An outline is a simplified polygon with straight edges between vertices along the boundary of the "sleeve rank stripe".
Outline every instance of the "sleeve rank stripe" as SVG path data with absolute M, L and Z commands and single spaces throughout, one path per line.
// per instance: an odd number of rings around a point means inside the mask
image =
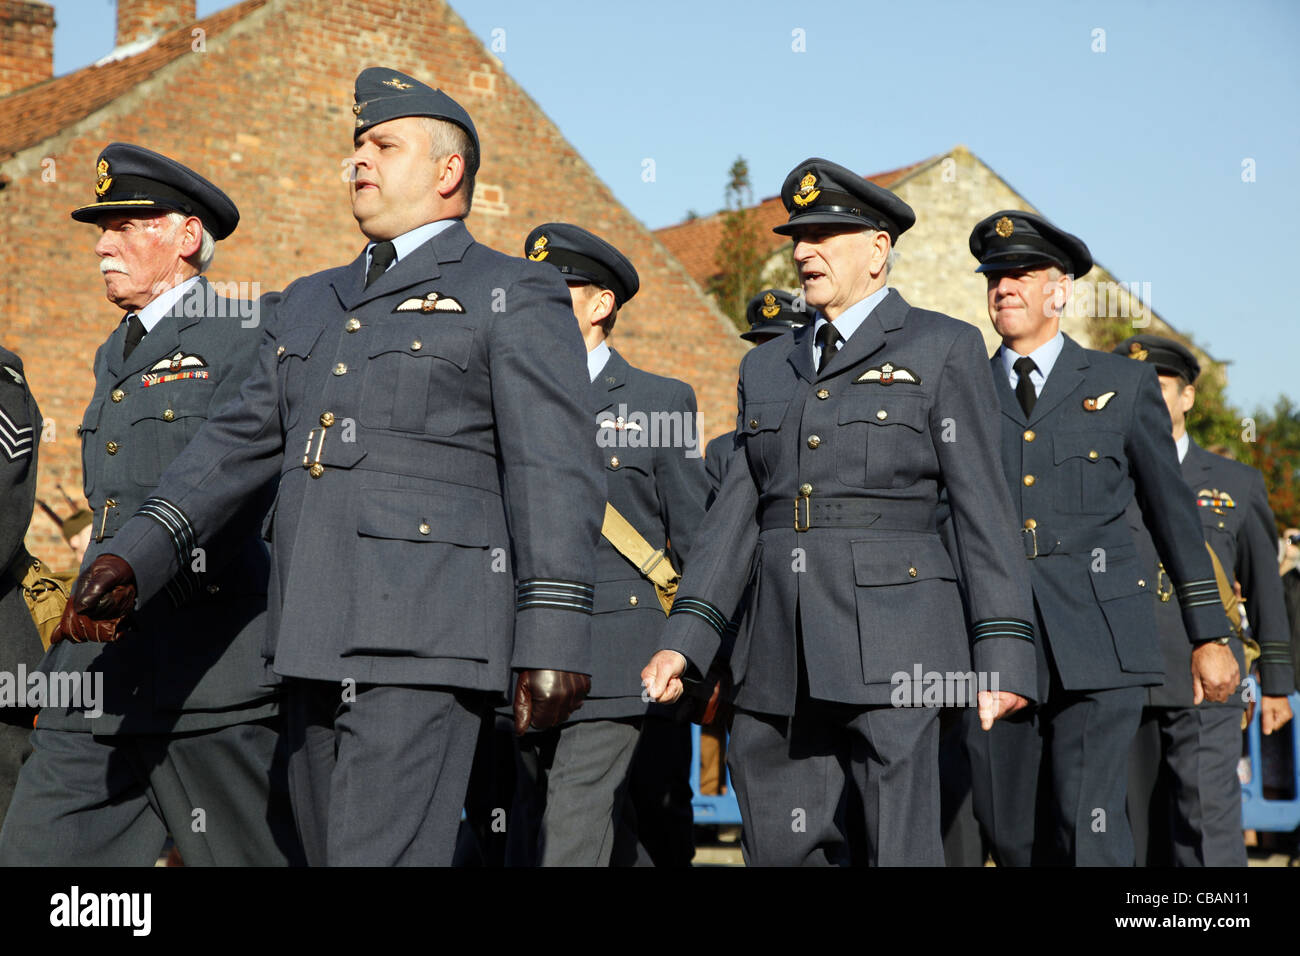
M 170 502 L 160 498 L 148 498 L 137 513 L 150 517 L 167 529 L 172 538 L 179 564 L 184 568 L 188 565 L 189 557 L 195 547 L 195 538 L 191 524 L 182 511 Z
M 677 596 L 673 603 L 670 615 L 683 614 L 690 614 L 702 619 L 721 636 L 725 634 L 728 623 L 727 618 L 721 613 L 717 607 L 702 599 Z
M 585 583 L 555 579 L 545 579 L 535 578 L 522 581 L 517 585 L 516 612 L 529 608 L 551 608 L 591 614 L 594 606 L 594 586 Z
M 1200 599 L 1193 599 L 1180 597 L 1179 602 L 1180 606 L 1185 609 L 1201 606 L 1222 606 L 1221 600 L 1217 593 L 1211 596 L 1207 596 Z

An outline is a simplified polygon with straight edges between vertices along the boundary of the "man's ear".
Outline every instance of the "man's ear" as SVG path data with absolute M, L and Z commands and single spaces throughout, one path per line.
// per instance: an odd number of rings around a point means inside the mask
M 877 276 L 884 272 L 892 246 L 888 233 L 881 231 L 876 231 L 871 240 L 873 247 L 871 257 L 870 271 L 873 276 Z
M 189 216 L 182 225 L 183 236 L 180 251 L 182 259 L 188 259 L 198 253 L 202 244 L 202 234 L 203 228 L 201 220 L 194 216 Z
M 1196 389 L 1194 385 L 1188 384 L 1182 391 L 1180 398 L 1183 413 L 1186 415 L 1194 406 L 1196 394 Z
M 605 289 L 597 289 L 592 297 L 592 318 L 593 324 L 607 320 L 614 312 L 616 299 L 612 291 Z
M 438 183 L 436 188 L 439 195 L 445 199 L 452 195 L 459 186 L 464 176 L 465 164 L 463 157 L 455 152 L 438 161 L 439 167 Z

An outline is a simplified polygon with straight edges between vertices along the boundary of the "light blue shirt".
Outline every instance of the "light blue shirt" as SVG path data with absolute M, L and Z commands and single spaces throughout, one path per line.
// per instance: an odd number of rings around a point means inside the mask
M 1175 441 L 1178 455 L 1178 459 L 1180 463 L 1184 460 L 1189 448 L 1190 438 L 1186 430 L 1183 435 Z
M 451 226 L 461 220 L 452 218 L 440 220 L 419 226 L 391 240 L 396 252 L 396 258 L 390 268 L 421 245 Z M 371 242 L 366 248 L 366 265 L 368 273 L 371 262 L 371 253 L 376 243 Z
M 593 383 L 611 356 L 611 351 L 606 342 L 603 341 L 587 353 L 587 362 L 590 380 Z
M 1035 389 L 1035 396 L 1040 395 L 1046 380 L 1064 347 L 1064 336 L 1059 330 L 1055 337 L 1028 355 L 1038 368 L 1030 373 L 1030 380 Z M 1014 391 L 1020 376 L 1014 369 L 1014 364 L 1021 356 L 1004 345 L 1000 346 L 999 355 L 1010 385 Z
M 147 333 L 152 331 L 156 326 L 179 302 L 186 292 L 199 281 L 199 276 L 194 276 L 180 284 L 164 291 L 136 313 Z
M 888 293 L 889 289 L 886 285 L 848 308 L 833 323 L 841 338 L 840 346 L 841 350 L 856 330 Z M 814 325 L 813 346 L 813 354 L 814 368 L 820 363 L 822 350 L 817 338 L 821 328 L 830 321 L 818 312 Z

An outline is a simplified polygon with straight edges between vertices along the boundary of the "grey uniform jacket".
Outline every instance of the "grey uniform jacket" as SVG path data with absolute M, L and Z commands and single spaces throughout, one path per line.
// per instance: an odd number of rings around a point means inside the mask
M 655 549 L 671 545 L 667 553 L 679 573 L 687 565 L 705 509 L 707 481 L 697 445 L 688 449 L 686 439 L 695 433 L 697 402 L 690 386 L 678 380 L 654 375 L 631 366 L 615 349 L 591 386 L 589 404 L 595 415 L 597 443 L 602 454 L 608 500 Z M 653 585 L 602 536 L 596 553 L 594 613 L 591 622 L 592 654 L 592 689 L 574 719 L 627 716 L 645 713 L 649 705 L 641 700 L 640 670 L 660 646 L 666 619 Z M 621 428 L 603 423 L 626 419 Z
M 1261 473 L 1249 466 L 1212 453 L 1190 441 L 1181 466 L 1185 489 L 1197 506 L 1205 540 L 1214 550 L 1229 579 L 1239 580 L 1253 635 L 1262 647 L 1259 668 L 1263 694 L 1282 697 L 1294 689 L 1288 625 L 1280 576 L 1276 573 L 1275 522 Z M 1135 535 L 1145 573 L 1158 583 L 1156 614 L 1160 651 L 1164 662 L 1165 683 L 1149 689 L 1149 705 L 1164 707 L 1192 707 L 1193 693 L 1190 669 L 1191 645 L 1181 617 L 1177 597 L 1167 576 L 1161 572 L 1153 543 L 1143 524 L 1136 503 L 1129 508 L 1129 524 Z M 1234 639 L 1230 644 L 1244 679 L 1246 672 L 1242 643 Z M 1239 693 L 1220 706 L 1207 701 L 1202 706 L 1242 707 L 1243 699 Z
M 705 450 L 705 467 L 709 485 L 709 494 L 706 506 L 711 508 L 720 490 L 728 469 L 734 459 L 737 448 L 736 434 L 734 430 L 709 440 Z
M 41 414 L 27 384 L 21 358 L 0 346 L 0 672 L 13 676 L 15 699 L 0 706 L 0 722 L 30 728 L 34 709 L 17 706 L 17 674 L 19 664 L 34 672 L 43 654 L 39 638 L 18 584 L 7 570 L 22 548 L 35 503 L 38 452 L 42 426 Z
M 1021 527 L 1020 552 L 1028 561 L 1034 596 L 1063 687 L 1070 690 L 1158 684 L 1163 662 L 1154 636 L 1154 575 L 1139 558 L 1124 512 L 1135 495 L 1182 602 L 1182 615 L 1189 634 L 1204 639 L 1223 635 L 1227 628 L 1194 506 L 1180 475 L 1169 416 L 1161 396 L 1154 367 L 1128 358 L 1082 348 L 1068 337 L 1030 415 L 1026 419 L 997 355 L 991 360 L 1001 409 L 1003 465 Z
M 797 690 L 796 619 L 799 614 L 810 696 L 856 704 L 887 704 L 898 673 L 969 671 L 973 654 L 977 670 L 999 674 L 999 688 L 1033 697 L 1036 671 L 1029 588 L 997 456 L 996 400 L 981 336 L 971 325 L 911 306 L 890 290 L 820 374 L 813 365 L 813 323 L 759 346 L 742 360 L 739 389 L 739 447 L 717 500 L 708 513 L 670 619 L 664 645 L 687 656 L 690 676 L 708 668 L 749 578 L 755 582 L 731 659 L 738 707 L 781 715 L 793 713 Z M 948 553 L 935 530 L 936 504 L 941 487 L 947 487 L 956 529 L 956 554 Z M 969 580 L 974 623 L 968 633 L 955 577 L 959 565 Z M 796 501 L 802 485 L 809 494 L 806 505 Z M 891 372 L 907 370 L 915 382 Z
M 162 733 L 209 729 L 263 718 L 277 711 L 277 681 L 261 651 L 265 635 L 269 554 L 259 532 L 273 490 L 265 479 L 231 506 L 232 517 L 221 535 L 170 568 L 148 600 L 139 605 L 131 633 L 114 645 L 59 643 L 45 656 L 44 671 L 104 673 L 104 714 L 87 719 L 82 708 L 44 709 L 39 720 L 40 728 L 109 733 Z M 210 418 L 237 396 L 241 384 L 255 366 L 262 333 L 246 317 L 254 313 L 250 303 L 218 297 L 202 276 L 125 359 L 122 354 L 127 325 L 123 321 L 95 354 L 95 389 L 80 426 L 85 494 L 95 517 L 83 567 L 113 548 L 116 532 L 156 490 L 164 471 Z
M 477 243 L 459 221 L 407 255 L 365 288 L 366 258 L 298 280 L 283 292 L 257 367 L 234 404 L 208 423 L 168 471 L 150 507 L 155 517 L 136 517 L 117 535 L 112 550 L 131 564 L 147 597 L 175 572 L 180 552 L 209 540 L 233 507 L 264 482 L 278 479 L 278 494 L 267 528 L 273 546 L 268 653 L 281 675 L 325 680 L 506 689 L 510 668 L 548 667 L 589 673 L 592 564 L 604 498 L 603 471 L 585 402 L 586 363 L 566 286 L 553 267 L 508 257 Z

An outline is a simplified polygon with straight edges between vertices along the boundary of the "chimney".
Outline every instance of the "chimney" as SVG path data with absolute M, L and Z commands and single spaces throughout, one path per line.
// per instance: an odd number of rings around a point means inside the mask
M 27 0 L 0 0 L 0 97 L 51 78 L 53 74 L 53 48 L 54 10 L 49 4 Z
M 137 41 L 147 40 L 195 21 L 196 17 L 196 0 L 117 0 L 117 22 L 116 47 L 122 47 Z

